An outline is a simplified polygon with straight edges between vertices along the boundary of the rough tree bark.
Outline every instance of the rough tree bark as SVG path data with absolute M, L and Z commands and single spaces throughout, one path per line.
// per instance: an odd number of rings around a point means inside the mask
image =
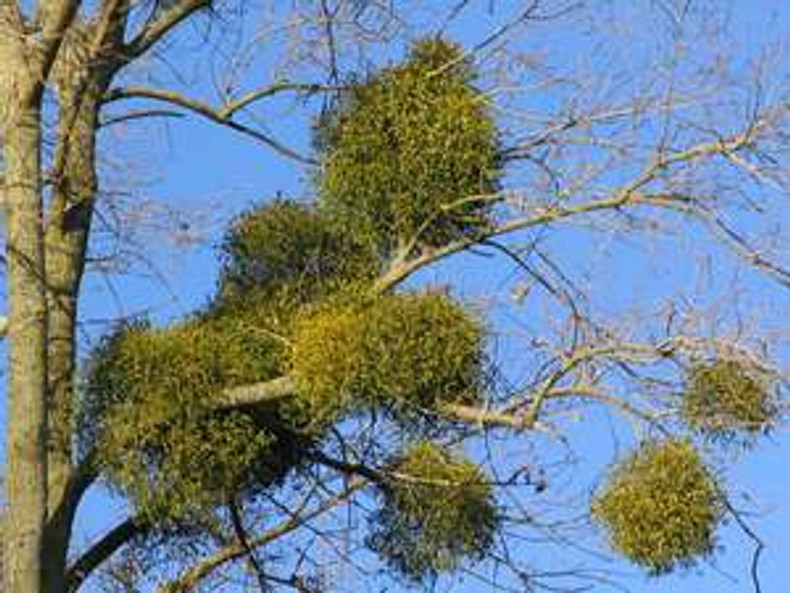
M 8 225 L 7 262 L 10 358 L 8 388 L 9 408 L 8 456 L 6 475 L 9 518 L 5 533 L 4 591 L 15 592 L 62 591 L 65 582 L 66 560 L 74 514 L 83 486 L 76 480 L 72 447 L 76 311 L 92 211 L 97 186 L 95 150 L 99 105 L 118 60 L 99 60 L 110 41 L 121 41 L 125 2 L 109 2 L 97 25 L 93 45 L 83 48 L 82 59 L 60 64 L 57 55 L 73 24 L 77 4 L 62 2 L 40 8 L 41 30 L 46 30 L 47 15 L 58 15 L 51 35 L 43 36 L 40 44 L 31 43 L 21 16 L 10 3 L 0 24 L 0 37 L 18 42 L 0 44 L 0 63 L 3 67 L 4 141 L 4 188 Z M 53 71 L 58 78 L 59 122 L 55 157 L 49 181 L 51 185 L 49 212 L 45 218 L 41 155 L 43 90 Z
M 151 48 L 174 27 L 207 4 L 204 0 L 185 0 L 162 11 L 128 42 L 125 38 L 130 8 L 128 0 L 104 0 L 87 22 L 77 16 L 80 2 L 69 0 L 42 1 L 28 18 L 12 0 L 0 0 L 0 144 L 3 150 L 3 174 L 0 183 L 7 219 L 8 326 L 3 330 L 9 340 L 7 461 L 5 475 L 8 518 L 4 531 L 3 590 L 9 593 L 61 593 L 67 586 L 67 557 L 75 511 L 93 476 L 89 468 L 76 465 L 73 447 L 74 424 L 74 386 L 77 307 L 98 183 L 96 147 L 100 111 L 104 95 L 118 71 Z M 54 158 L 45 175 L 42 164 L 42 105 L 45 88 L 53 88 L 58 104 Z
M 47 365 L 47 314 L 44 269 L 43 210 L 40 151 L 42 86 L 17 29 L 13 30 L 9 23 L 13 16 L 9 8 L 0 22 L 0 37 L 15 39 L 0 46 L 0 62 L 6 70 L 3 102 L 6 106 L 4 149 L 5 170 L 4 193 L 7 224 L 7 282 L 10 305 L 8 335 L 9 340 L 7 461 L 6 490 L 9 513 L 5 530 L 5 590 L 11 593 L 36 592 L 41 590 L 41 560 L 47 505 L 46 399 Z

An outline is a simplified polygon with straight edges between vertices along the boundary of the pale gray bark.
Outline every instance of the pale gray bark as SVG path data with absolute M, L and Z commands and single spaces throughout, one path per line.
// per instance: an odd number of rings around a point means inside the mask
M 117 71 L 150 49 L 173 28 L 206 5 L 206 0 L 186 0 L 174 4 L 155 18 L 128 44 L 123 40 L 130 8 L 127 0 L 103 0 L 87 22 L 77 18 L 78 0 L 42 0 L 27 23 L 14 0 L 0 0 L 0 146 L 4 152 L 0 188 L 7 216 L 7 276 L 10 310 L 0 321 L 0 333 L 9 339 L 7 460 L 5 485 L 10 517 L 3 534 L 4 553 L 2 591 L 10 593 L 59 593 L 67 587 L 66 562 L 75 511 L 94 474 L 84 467 L 75 467 L 72 446 L 74 431 L 74 383 L 78 302 L 97 188 L 96 145 L 99 113 L 104 95 Z M 59 106 L 54 164 L 48 176 L 52 184 L 51 200 L 45 216 L 43 194 L 41 101 L 46 86 L 56 90 Z
M 8 335 L 9 341 L 7 458 L 6 485 L 7 502 L 10 510 L 5 532 L 5 590 L 9 593 L 27 593 L 40 591 L 41 585 L 41 559 L 46 515 L 47 493 L 46 473 L 47 468 L 46 433 L 47 319 L 43 242 L 40 146 L 41 142 L 40 113 L 41 88 L 18 59 L 0 55 L 0 62 L 16 69 L 10 100 L 15 102 L 7 119 L 4 150 L 5 166 L 5 192 L 7 224 L 7 287 L 10 304 Z

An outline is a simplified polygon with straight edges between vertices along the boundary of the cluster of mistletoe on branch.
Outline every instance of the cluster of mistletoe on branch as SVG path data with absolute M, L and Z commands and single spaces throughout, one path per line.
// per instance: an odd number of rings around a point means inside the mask
M 693 443 L 750 442 L 776 424 L 779 413 L 775 377 L 745 358 L 699 357 L 704 348 L 680 344 L 633 348 L 632 355 L 646 362 L 676 357 L 689 359 L 681 410 L 684 429 L 672 435 L 655 419 L 624 402 L 566 380 L 590 361 L 619 356 L 626 346 L 581 349 L 529 396 L 496 409 L 485 318 L 444 290 L 404 286 L 411 273 L 451 253 L 510 231 L 585 212 L 631 204 L 684 205 L 682 196 L 648 196 L 640 190 L 656 171 L 614 196 L 591 204 L 547 207 L 528 219 L 501 219 L 499 183 L 505 158 L 487 98 L 475 87 L 475 73 L 462 48 L 438 37 L 416 43 L 405 61 L 348 86 L 316 123 L 316 144 L 321 164 L 314 203 L 275 199 L 239 215 L 223 241 L 219 288 L 210 303 L 188 319 L 162 329 L 141 321 L 121 324 L 91 355 L 81 410 L 80 445 L 86 459 L 134 504 L 138 531 L 173 530 L 187 534 L 209 529 L 215 512 L 237 509 L 317 464 L 363 480 L 374 490 L 379 509 L 371 515 L 367 545 L 406 577 L 420 582 L 492 552 L 504 518 L 497 500 L 497 483 L 459 447 L 471 430 L 497 426 L 520 431 L 540 429 L 543 408 L 559 398 L 595 398 L 662 429 L 617 466 L 592 501 L 592 516 L 608 529 L 613 547 L 654 574 L 667 572 L 713 552 L 717 525 L 729 509 L 725 492 Z M 327 452 L 327 444 L 361 417 L 392 426 L 390 443 L 378 442 L 374 453 L 336 457 Z M 186 574 L 173 591 L 200 580 Z M 252 554 L 246 535 L 241 550 Z

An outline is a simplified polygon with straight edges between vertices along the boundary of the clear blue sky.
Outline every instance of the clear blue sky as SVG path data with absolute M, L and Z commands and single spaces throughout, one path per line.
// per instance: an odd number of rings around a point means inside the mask
M 101 320 L 148 311 L 162 322 L 188 314 L 209 299 L 216 279 L 215 246 L 229 218 L 252 203 L 275 195 L 309 196 L 310 184 L 305 169 L 230 131 L 191 118 L 160 125 L 130 125 L 104 131 L 106 183 L 127 187 L 133 179 L 135 194 L 124 203 L 129 224 L 138 228 L 136 243 L 124 247 L 139 256 L 129 275 L 92 274 L 86 283 L 83 316 L 87 335 L 96 337 Z M 656 304 L 664 294 L 682 297 L 710 308 L 720 307 L 723 318 L 732 318 L 731 301 L 716 305 L 714 295 L 737 275 L 739 305 L 761 332 L 782 334 L 789 297 L 778 285 L 748 272 L 737 274 L 734 261 L 720 249 L 705 246 L 710 239 L 694 226 L 679 229 L 695 235 L 642 240 L 620 236 L 613 238 L 580 228 L 558 232 L 547 239 L 546 247 L 581 280 L 588 280 L 594 309 L 611 318 L 636 302 Z M 592 77 L 602 77 L 601 97 L 621 87 L 626 93 L 646 74 L 639 65 L 670 47 L 665 34 L 660 42 L 653 32 L 668 25 L 670 17 L 661 6 L 671 6 L 676 13 L 684 2 L 589 0 L 587 17 L 521 29 L 513 42 L 549 64 L 551 72 L 590 70 Z M 761 514 L 751 520 L 767 546 L 760 565 L 763 593 L 784 593 L 787 589 L 785 559 L 790 557 L 790 484 L 787 474 L 790 435 L 780 430 L 753 452 L 725 465 L 734 500 Z M 622 562 L 606 563 L 626 589 L 635 593 L 750 592 L 751 543 L 731 524 L 720 531 L 721 550 L 711 562 L 679 575 L 653 581 Z M 721 0 L 709 22 L 725 20 L 724 48 L 737 76 L 748 74 L 749 59 L 780 54 L 790 34 L 790 10 L 782 0 Z M 441 271 L 426 274 L 425 280 L 448 280 L 464 275 L 463 291 L 473 296 L 490 295 L 504 303 L 517 282 L 508 263 L 471 257 L 441 267 Z M 204 98 L 213 98 L 205 76 L 209 61 L 194 32 L 181 38 L 170 61 L 190 61 L 179 82 L 162 61 L 149 69 L 153 85 L 177 84 Z M 472 45 L 488 37 L 521 2 L 501 2 L 485 1 L 454 25 L 450 33 Z M 593 476 L 613 454 L 609 426 L 590 426 L 603 420 L 594 415 L 571 430 L 574 445 L 598 463 L 582 471 Z M 291 118 L 303 108 L 279 103 L 263 123 L 290 144 L 308 151 L 305 120 Z M 123 513 L 123 505 L 101 494 L 90 498 L 81 512 L 82 525 L 77 543 L 104 529 L 112 517 Z M 700 65 L 717 65 L 712 50 L 691 36 L 676 40 L 681 74 Z M 540 550 L 524 544 L 517 549 L 537 565 L 557 566 L 557 548 Z M 790 74 L 790 60 L 785 54 L 765 66 L 774 70 L 769 88 L 780 88 Z M 257 58 L 244 84 L 252 87 L 273 64 L 270 57 Z M 711 257 L 707 276 L 699 259 L 683 259 L 690 248 Z M 248 12 L 245 22 L 250 32 L 269 3 Z M 537 80 L 535 84 L 536 108 L 550 110 L 550 96 L 541 94 Z M 754 196 L 775 206 L 787 197 L 771 192 Z M 776 351 L 782 358 L 790 355 L 786 338 L 781 337 Z M 519 362 L 510 343 L 504 350 L 513 365 Z M 776 209 L 773 222 L 788 222 L 784 210 Z M 470 583 L 453 590 L 482 591 L 486 589 Z M 756 221 L 754 229 L 760 232 L 765 222 Z M 777 362 L 788 369 L 790 357 Z M 518 173 L 507 183 L 518 186 Z M 349 582 L 346 590 L 361 590 Z M 531 316 L 524 324 L 537 323 Z

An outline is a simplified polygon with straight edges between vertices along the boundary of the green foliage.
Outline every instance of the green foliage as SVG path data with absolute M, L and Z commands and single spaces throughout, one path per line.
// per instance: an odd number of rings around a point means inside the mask
M 289 309 L 330 292 L 347 282 L 369 278 L 376 267 L 375 261 L 345 236 L 332 231 L 326 221 L 313 207 L 292 201 L 278 200 L 254 208 L 241 215 L 232 226 L 222 244 L 223 267 L 220 293 L 223 298 L 242 295 L 246 299 L 251 291 L 263 292 L 270 300 L 274 292 L 289 296 Z
M 474 75 L 461 47 L 437 38 L 416 43 L 405 63 L 378 72 L 363 83 L 353 85 L 335 109 L 318 124 L 317 132 L 324 165 L 319 186 L 322 207 L 345 232 L 366 242 L 385 256 L 417 239 L 416 244 L 435 246 L 489 224 L 489 210 L 478 196 L 491 194 L 497 189 L 501 166 L 497 131 L 483 95 L 471 85 Z
M 748 440 L 768 430 L 776 420 L 779 410 L 776 393 L 767 378 L 741 361 L 722 359 L 709 363 L 700 363 L 692 366 L 687 379 L 687 385 L 682 404 L 682 414 L 690 426 L 713 440 L 729 442 L 741 436 Z
M 372 520 L 372 532 L 368 539 L 369 546 L 380 555 L 394 568 L 409 578 L 418 581 L 442 571 L 452 571 L 465 558 L 481 557 L 492 545 L 499 522 L 492 487 L 479 467 L 472 462 L 447 453 L 436 444 L 425 441 L 412 446 L 393 467 L 381 489 L 381 507 Z
M 279 481 L 299 459 L 302 451 L 345 413 L 365 407 L 381 408 L 411 427 L 430 414 L 443 402 L 476 400 L 482 387 L 484 335 L 480 324 L 448 297 L 439 294 L 369 297 L 369 276 L 354 282 L 352 270 L 369 270 L 330 242 L 314 211 L 282 202 L 255 211 L 240 222 L 226 244 L 226 289 L 205 312 L 167 329 L 154 329 L 143 323 L 124 326 L 107 338 L 94 353 L 81 409 L 82 448 L 100 450 L 100 462 L 110 482 L 130 497 L 140 512 L 159 519 L 176 521 L 221 503 L 235 492 L 265 488 Z M 228 388 L 271 380 L 292 371 L 298 390 L 294 397 L 233 412 L 217 410 L 217 403 Z M 300 221 L 302 231 L 287 231 L 294 220 Z M 267 239 L 282 238 L 280 245 L 271 245 Z
M 240 491 L 254 486 L 255 481 L 254 473 L 267 457 L 273 437 L 256 425 L 251 417 L 243 414 L 232 414 L 227 416 L 197 418 L 186 415 L 170 419 L 167 423 L 151 426 L 144 432 L 135 430 L 136 441 L 119 443 L 115 438 L 107 439 L 115 451 L 122 449 L 126 453 L 108 463 L 113 481 L 134 501 L 139 511 L 152 519 L 180 521 L 196 518 L 204 511 L 227 502 Z
M 84 369 L 87 377 L 83 383 L 77 408 L 77 451 L 82 456 L 86 456 L 99 446 L 102 434 L 111 429 L 109 423 L 112 409 L 126 400 L 131 387 L 123 369 L 115 364 L 124 340 L 131 334 L 147 331 L 150 327 L 148 322 L 140 320 L 118 323 L 113 331 L 104 337 L 94 349 Z
M 717 484 L 705 466 L 698 453 L 687 441 L 646 442 L 634 453 L 615 467 L 606 486 L 593 502 L 592 515 L 607 528 L 612 546 L 630 560 L 642 566 L 652 575 L 670 572 L 678 566 L 690 566 L 698 556 L 712 553 L 715 529 L 722 513 L 722 502 Z
M 301 318 L 295 328 L 291 351 L 291 369 L 297 386 L 298 404 L 305 410 L 302 415 L 319 421 L 336 419 L 345 412 L 360 406 L 370 406 L 388 411 L 396 418 L 412 423 L 435 410 L 443 402 L 472 402 L 479 398 L 484 378 L 484 334 L 480 324 L 448 296 L 435 293 L 386 296 L 358 305 L 345 304 L 319 308 Z
M 259 332 L 255 319 L 239 315 L 189 321 L 165 330 L 152 329 L 143 324 L 124 327 L 107 339 L 94 355 L 87 387 L 83 417 L 84 437 L 98 445 L 99 459 L 111 483 L 129 495 L 141 512 L 161 518 L 177 519 L 190 512 L 220 503 L 228 493 L 274 478 L 259 466 L 264 457 L 279 447 L 279 435 L 269 428 L 276 425 L 276 409 L 256 416 L 249 413 L 218 414 L 211 411 L 225 388 L 271 379 L 280 373 L 284 345 L 268 334 Z

